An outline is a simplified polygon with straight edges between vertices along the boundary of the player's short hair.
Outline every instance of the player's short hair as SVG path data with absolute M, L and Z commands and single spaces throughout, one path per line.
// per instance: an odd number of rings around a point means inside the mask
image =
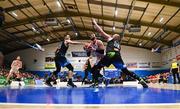
M 70 35 L 66 35 L 64 39 L 66 40 L 70 39 Z
M 90 39 L 91 40 L 93 41 L 95 38 L 96 40 L 96 38 L 95 34 L 91 34 Z

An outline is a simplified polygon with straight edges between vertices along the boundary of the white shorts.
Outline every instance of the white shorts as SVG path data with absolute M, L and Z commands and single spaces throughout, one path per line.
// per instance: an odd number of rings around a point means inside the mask
M 15 73 L 19 73 L 19 70 L 15 68 L 11 68 L 10 73 L 10 74 Z

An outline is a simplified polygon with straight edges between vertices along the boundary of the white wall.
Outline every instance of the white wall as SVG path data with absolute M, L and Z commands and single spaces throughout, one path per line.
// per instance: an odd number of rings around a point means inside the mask
M 56 49 L 58 45 L 58 43 L 53 43 L 55 44 L 51 44 L 43 46 L 44 47 L 46 51 L 45 52 L 37 51 L 33 49 L 32 48 L 19 51 L 17 51 L 7 55 L 6 58 L 7 59 L 11 61 L 17 56 L 19 55 L 21 56 L 23 61 L 26 66 L 27 69 L 32 70 L 44 70 L 45 58 L 45 57 L 50 56 L 54 56 L 54 52 Z M 123 58 L 125 63 L 132 62 L 161 62 L 161 54 L 157 53 L 153 53 L 149 50 L 138 48 L 126 46 L 122 46 L 121 55 L 122 53 L 122 58 Z M 85 62 L 86 58 L 79 58 L 67 57 L 72 63 L 75 67 L 75 69 L 82 69 L 82 64 Z M 69 49 L 67 54 L 71 54 L 71 51 L 83 51 L 83 50 L 82 46 L 78 45 L 70 45 Z M 34 64 L 34 59 L 37 59 L 37 62 L 35 63 Z M 81 62 L 77 62 L 80 60 L 81 60 Z
M 170 64 L 172 61 L 172 59 L 177 58 L 178 55 L 180 58 L 180 45 L 177 45 L 179 46 L 168 48 L 164 48 L 164 49 L 161 54 L 162 54 L 162 63 L 164 68 L 170 68 Z M 176 42 L 180 41 L 180 36 L 178 39 L 173 42 L 174 43 L 178 43 Z M 177 61 L 180 63 L 180 60 Z

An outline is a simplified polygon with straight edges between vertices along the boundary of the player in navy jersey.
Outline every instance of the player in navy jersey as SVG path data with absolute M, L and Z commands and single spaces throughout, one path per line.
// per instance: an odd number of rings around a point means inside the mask
M 69 44 L 83 44 L 85 43 L 74 41 L 73 42 L 68 34 L 66 37 L 65 35 L 65 37 L 61 44 L 57 49 L 55 52 L 55 61 L 56 69 L 46 81 L 45 83 L 47 84 L 45 85 L 52 86 L 51 81 L 53 81 L 56 85 L 56 80 L 58 76 L 58 74 L 61 70 L 61 67 L 65 67 L 69 70 L 68 73 L 68 81 L 67 86 L 76 87 L 76 86 L 73 82 L 72 80 L 73 74 L 74 69 L 72 65 L 67 59 L 65 56 L 67 51 L 69 47 Z
M 99 26 L 95 20 L 96 19 L 93 19 L 93 23 L 95 27 L 95 28 L 101 35 L 105 40 L 107 42 L 106 51 L 106 55 L 97 63 L 99 64 L 94 65 L 94 66 L 91 71 L 92 71 L 93 74 L 96 75 L 94 79 L 95 79 L 95 84 L 98 84 L 98 78 L 104 76 L 100 74 L 100 70 L 105 66 L 109 67 L 112 63 L 114 65 L 116 69 L 120 69 L 123 73 L 128 75 L 138 80 L 141 85 L 145 88 L 149 87 L 148 86 L 143 79 L 139 77 L 134 73 L 129 71 L 123 61 L 121 57 L 120 51 L 121 47 L 120 49 L 120 44 L 122 37 L 118 34 L 116 34 L 112 35 L 112 36 L 104 32 L 100 26 Z

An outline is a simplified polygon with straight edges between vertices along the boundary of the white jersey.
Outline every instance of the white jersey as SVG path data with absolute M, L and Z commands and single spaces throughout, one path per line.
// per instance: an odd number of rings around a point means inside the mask
M 97 50 L 98 48 L 98 46 L 96 42 L 95 44 L 91 44 L 92 47 Z
M 10 72 L 17 73 L 18 73 L 18 71 L 21 67 L 22 69 L 22 62 L 19 60 L 14 60 L 11 65 L 11 69 Z

